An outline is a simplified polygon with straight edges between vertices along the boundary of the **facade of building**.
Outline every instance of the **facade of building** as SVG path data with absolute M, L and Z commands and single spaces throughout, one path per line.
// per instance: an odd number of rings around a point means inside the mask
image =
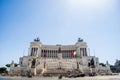
M 56 70 L 56 72 L 59 73 L 57 70 L 61 71 L 63 70 L 67 72 L 68 71 L 72 71 L 77 69 L 81 71 L 81 72 L 86 74 L 90 72 L 91 70 L 98 74 L 101 73 L 103 73 L 110 74 L 111 72 L 110 68 L 108 64 L 107 65 L 103 67 L 100 65 L 99 64 L 99 59 L 97 57 L 88 55 L 89 53 L 87 43 L 83 41 L 84 40 L 79 38 L 77 42 L 73 45 L 44 45 L 41 41 L 40 43 L 39 37 L 32 42 L 30 44 L 29 52 L 28 56 L 26 56 L 20 57 L 19 64 L 19 66 L 18 67 L 14 67 L 14 62 L 11 63 L 10 73 L 11 75 L 16 74 L 23 75 L 27 75 L 28 72 L 30 72 L 34 75 L 40 75 L 48 72 L 51 73 Z

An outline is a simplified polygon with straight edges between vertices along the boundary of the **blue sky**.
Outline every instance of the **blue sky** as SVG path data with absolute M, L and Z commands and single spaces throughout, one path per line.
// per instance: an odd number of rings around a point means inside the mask
M 39 37 L 42 43 L 45 44 L 50 44 L 54 45 L 59 44 L 65 45 L 74 44 L 77 40 L 78 36 L 84 39 L 84 41 L 88 43 L 88 47 L 90 48 L 90 54 L 99 57 L 100 62 L 104 62 L 105 64 L 106 60 L 108 60 L 110 64 L 115 64 L 114 63 L 116 59 L 120 59 L 120 44 L 119 46 L 120 40 L 120 35 L 119 37 L 120 31 L 120 1 L 118 0 L 0 0 L 0 53 L 0 66 L 4 66 L 5 64 L 10 63 L 13 59 L 16 63 L 17 62 L 19 61 L 19 57 L 24 55 L 28 55 L 28 49 L 30 44 L 29 44 L 34 38 Z

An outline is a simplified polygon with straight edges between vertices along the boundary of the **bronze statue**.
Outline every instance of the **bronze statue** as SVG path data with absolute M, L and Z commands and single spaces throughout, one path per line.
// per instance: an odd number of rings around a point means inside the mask
M 36 39 L 34 39 L 35 42 L 39 42 L 40 40 L 38 36 Z
M 83 42 L 83 39 L 79 38 L 78 37 L 78 42 Z
M 61 53 L 61 47 L 59 47 L 58 52 Z

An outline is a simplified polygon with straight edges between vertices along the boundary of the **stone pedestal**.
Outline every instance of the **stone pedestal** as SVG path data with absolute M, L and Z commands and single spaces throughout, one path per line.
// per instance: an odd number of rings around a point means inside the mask
M 31 72 L 35 77 L 36 75 L 36 68 L 31 68 Z
M 62 53 L 58 53 L 58 59 L 62 59 Z

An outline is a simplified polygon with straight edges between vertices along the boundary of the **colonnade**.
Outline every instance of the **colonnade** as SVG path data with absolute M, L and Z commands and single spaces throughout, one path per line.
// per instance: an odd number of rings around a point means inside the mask
M 41 57 L 44 57 L 45 54 L 47 58 L 57 58 L 57 54 L 59 53 L 58 50 L 41 50 Z M 71 55 L 74 50 L 63 50 L 61 51 L 62 55 L 62 58 L 72 58 L 72 56 Z
M 83 56 L 87 56 L 87 49 L 85 48 L 80 48 L 80 56 L 82 57 Z
M 43 49 L 41 51 L 41 55 L 39 56 L 43 57 L 46 56 L 48 58 L 57 58 L 57 54 L 59 53 L 58 50 L 51 50 L 47 49 L 49 50 Z M 72 58 L 72 52 L 76 51 L 77 50 L 61 50 L 62 56 L 62 58 Z M 80 57 L 85 56 L 87 56 L 87 49 L 85 48 L 80 48 L 79 51 L 77 51 L 77 55 L 73 56 L 76 57 L 79 55 Z M 38 48 L 34 47 L 31 48 L 31 52 L 30 56 L 34 56 L 37 55 L 38 51 Z
M 48 58 L 57 58 L 57 54 L 59 53 L 58 50 L 43 50 L 45 49 L 41 50 L 41 57 L 44 57 L 44 55 Z M 62 58 L 72 58 L 72 52 L 77 51 L 75 50 L 61 50 L 62 56 Z M 76 57 L 78 56 L 79 53 L 81 57 L 83 56 L 87 56 L 87 52 L 86 48 L 80 48 L 80 52 L 77 52 L 77 55 L 73 56 Z
M 33 48 L 32 46 L 30 55 L 32 56 L 36 56 L 38 51 L 38 48 L 34 47 Z

